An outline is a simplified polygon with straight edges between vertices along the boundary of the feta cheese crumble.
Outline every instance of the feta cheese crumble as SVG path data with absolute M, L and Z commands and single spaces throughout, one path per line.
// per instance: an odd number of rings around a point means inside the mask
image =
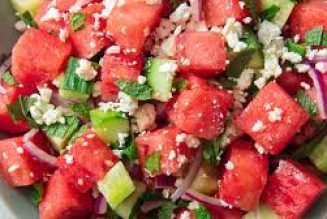
M 138 131 L 142 132 L 143 131 L 152 128 L 156 125 L 155 123 L 156 115 L 156 111 L 154 105 L 147 103 L 138 108 L 135 113 L 134 116 L 135 121 L 137 126 Z
M 225 165 L 225 167 L 227 170 L 231 170 L 235 168 L 235 166 L 233 162 L 232 161 L 228 161 Z
M 274 106 L 273 110 L 268 113 L 268 118 L 270 122 L 275 122 L 280 121 L 282 120 L 282 116 L 283 110 L 281 108 L 275 107 Z
M 182 144 L 180 143 L 184 143 L 190 148 L 198 148 L 200 144 L 200 140 L 194 136 L 190 134 L 182 133 L 178 134 L 176 136 L 175 142 L 176 140 L 177 145 Z
M 101 102 L 99 104 L 100 110 L 107 112 L 108 110 L 112 110 L 114 111 L 127 113 L 130 115 L 134 115 L 134 114 L 138 107 L 138 101 L 134 99 L 130 96 L 125 93 L 120 91 L 118 94 L 118 101 L 116 102 L 105 102 L 107 103 Z
M 76 70 L 76 74 L 81 78 L 87 81 L 93 80 L 97 75 L 98 73 L 94 68 L 92 65 L 92 62 L 85 59 L 81 59 L 79 62 L 79 66 Z
M 50 20 L 60 21 L 61 17 L 61 15 L 58 9 L 54 7 L 50 7 L 52 8 L 49 8 L 47 12 L 45 14 L 41 19 L 41 22 L 52 21 Z
M 252 127 L 251 131 L 253 132 L 257 132 L 261 131 L 265 129 L 265 127 L 262 121 L 261 120 L 257 120 L 253 126 Z
M 225 38 L 229 47 L 233 49 L 234 52 L 239 52 L 243 50 L 247 47 L 247 44 L 241 41 L 240 40 L 243 34 L 243 28 L 241 23 L 236 20 L 236 18 L 232 17 L 230 18 L 228 18 L 225 25 L 221 31 L 221 33 Z

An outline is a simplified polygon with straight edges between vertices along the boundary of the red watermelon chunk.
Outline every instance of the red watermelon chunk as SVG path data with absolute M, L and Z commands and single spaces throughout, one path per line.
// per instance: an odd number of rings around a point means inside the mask
M 303 91 L 303 87 L 301 85 L 303 82 L 309 85 L 312 85 L 312 81 L 308 75 L 306 74 L 300 74 L 296 72 L 290 71 L 285 71 L 287 72 L 283 72 L 277 79 L 276 82 L 286 91 L 291 95 L 296 95 L 297 91 L 302 89 Z
M 134 52 L 128 53 L 130 52 L 123 52 L 116 54 L 106 54 L 103 59 L 102 73 L 101 77 L 102 89 L 102 99 L 107 101 L 108 100 L 115 100 L 120 89 L 116 86 L 115 82 L 118 80 L 137 81 L 138 77 L 141 73 L 143 64 L 143 53 Z
M 39 207 L 40 215 L 40 219 L 86 219 L 90 218 L 93 211 L 94 201 L 90 193 L 83 194 L 79 193 L 68 185 L 66 179 L 61 175 L 60 171 L 56 171 L 49 181 L 44 193 L 43 198 L 41 202 Z
M 242 9 L 240 5 L 241 0 L 204 0 L 203 3 L 203 8 L 206 21 L 209 26 L 223 26 L 226 22 L 228 18 L 233 17 L 240 21 L 241 20 L 245 17 L 247 16 L 247 14 L 246 10 Z
M 28 29 L 19 39 L 13 49 L 12 56 L 12 72 L 16 80 L 23 85 L 39 85 L 48 81 L 52 80 L 62 72 L 71 53 L 72 49 L 70 44 L 61 42 L 60 40 L 44 31 L 33 29 Z
M 182 34 L 177 37 L 177 50 L 176 54 L 178 62 L 179 71 L 184 74 L 188 74 L 190 73 L 200 77 L 210 77 L 215 76 L 219 74 L 225 70 L 227 57 L 227 52 L 224 39 L 220 34 L 212 32 L 188 32 Z
M 295 5 L 295 6 L 290 17 L 290 29 L 293 34 L 298 34 L 300 35 L 302 40 L 305 40 L 304 39 L 306 32 L 318 26 L 322 26 L 325 32 L 326 30 L 327 32 L 327 13 L 326 15 L 327 7 L 327 3 L 326 1 L 316 0 L 311 0 L 309 1 L 302 2 L 300 3 Z
M 242 140 L 235 140 L 229 147 L 227 154 L 227 161 L 225 164 L 225 168 L 222 174 L 222 178 L 219 185 L 219 197 L 230 205 L 247 211 L 256 209 L 258 202 L 267 180 L 268 172 L 268 159 L 266 155 L 260 155 L 250 142 Z
M 194 135 L 198 137 L 208 139 L 212 139 L 216 137 L 223 132 L 224 128 L 225 119 L 226 119 L 227 110 L 232 104 L 232 99 L 230 95 L 225 91 L 217 88 L 213 86 L 208 85 L 203 82 L 204 86 L 193 86 L 193 88 L 184 90 L 178 97 L 176 102 L 173 107 L 173 110 L 170 110 L 169 115 L 170 119 L 174 122 L 176 126 L 186 132 Z
M 100 14 L 103 8 L 103 4 L 97 3 L 86 7 L 82 10 L 86 15 L 86 21 L 83 28 L 74 32 L 71 28 L 70 31 L 70 40 L 76 53 L 78 57 L 89 59 L 95 55 L 111 43 L 111 41 L 107 38 L 103 32 L 105 28 L 106 21 L 102 19 L 99 19 L 99 23 L 98 30 L 96 30 L 95 25 L 95 19 L 93 15 L 96 13 Z
M 67 11 L 72 7 L 75 5 L 77 5 L 81 7 L 88 5 L 90 3 L 96 2 L 99 0 L 56 0 L 56 8 L 57 8 L 61 11 Z
M 276 154 L 280 153 L 298 131 L 309 119 L 309 115 L 297 104 L 295 100 L 291 97 L 278 85 L 274 82 L 271 82 L 263 88 L 259 93 L 250 103 L 242 113 L 236 120 L 237 125 L 245 132 L 253 138 L 265 151 L 271 154 Z
M 88 130 L 76 141 L 70 149 L 68 154 L 64 157 L 67 165 L 76 163 L 78 165 L 71 165 L 72 171 L 77 171 L 74 170 L 74 166 L 79 168 L 83 168 L 91 176 L 97 181 L 101 180 L 113 165 L 117 162 L 118 158 L 114 155 L 109 146 L 102 141 L 92 130 Z
M 8 184 L 14 187 L 26 186 L 31 185 L 40 180 L 52 169 L 49 166 L 37 160 L 24 149 L 23 144 L 23 137 L 13 137 L 15 138 L 10 138 L 0 141 L 0 173 L 5 180 L 6 180 Z M 32 139 L 33 143 L 39 147 L 44 151 L 49 152 L 48 142 L 47 142 L 45 137 L 39 133 Z
M 181 130 L 175 127 L 168 127 L 160 129 L 153 132 L 150 132 L 143 135 L 139 135 L 136 139 L 136 143 L 139 153 L 139 160 L 143 168 L 145 169 L 145 162 L 148 156 L 157 151 L 160 155 L 160 171 L 150 175 L 159 175 L 163 174 L 170 175 L 179 175 L 181 167 L 188 162 L 190 162 L 194 156 L 196 149 L 188 146 L 185 142 L 177 143 L 176 138 L 177 135 L 183 133 Z
M 156 26 L 159 22 L 162 9 L 162 5 L 149 5 L 144 2 L 132 2 L 123 5 L 123 6 L 115 8 L 110 15 L 107 22 L 107 31 L 113 38 L 117 44 L 125 48 L 134 49 L 141 51 L 145 40 L 149 34 Z
M 278 167 L 273 174 L 269 177 L 267 185 L 262 195 L 261 200 L 275 211 L 283 219 L 293 219 L 300 218 L 305 212 L 325 189 L 325 185 L 322 180 L 315 175 L 308 169 L 300 164 L 291 160 L 281 160 Z

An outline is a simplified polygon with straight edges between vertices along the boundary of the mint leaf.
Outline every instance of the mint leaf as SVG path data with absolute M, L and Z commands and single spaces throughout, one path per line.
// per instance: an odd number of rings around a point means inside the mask
M 188 83 L 188 81 L 182 78 L 178 78 L 174 80 L 173 83 L 173 88 L 174 88 L 179 92 L 183 91 L 186 87 Z
M 305 56 L 306 52 L 306 48 L 303 46 L 299 44 L 295 43 L 291 40 L 287 40 L 286 43 L 285 47 L 286 46 L 288 50 L 288 51 L 300 54 L 301 56 Z
M 74 13 L 71 17 L 69 21 L 69 23 L 73 31 L 77 31 L 82 29 L 85 26 L 86 14 L 81 12 L 76 12 L 78 13 Z
M 264 20 L 272 21 L 276 15 L 280 10 L 280 7 L 276 6 L 278 5 L 273 4 L 273 5 L 266 9 L 261 13 L 261 19 Z
M 21 13 L 21 18 L 27 26 L 29 26 L 36 29 L 39 29 L 39 26 L 38 25 L 33 18 L 30 12 L 29 11 L 25 11 L 22 15 Z
M 170 202 L 169 202 L 165 204 L 160 208 L 160 210 L 158 212 L 158 218 L 163 219 L 170 219 L 172 215 L 174 210 L 176 207 L 176 205 Z
M 305 42 L 309 45 L 313 46 L 317 46 L 321 45 L 323 34 L 323 27 L 321 26 L 317 26 L 306 33 L 305 38 Z M 308 19 L 310 19 L 309 17 Z
M 218 139 L 214 139 L 216 140 L 206 140 L 204 144 L 203 157 L 207 162 L 214 165 L 218 165 L 220 163 L 220 159 L 223 153 L 223 152 L 220 148 L 220 140 Z
M 30 195 L 31 201 L 34 203 L 32 204 L 38 205 L 42 200 L 44 190 L 43 187 L 42 183 L 37 183 L 33 185 L 32 184 Z
M 116 82 L 117 86 L 121 89 L 120 90 L 134 98 L 140 100 L 147 100 L 151 99 L 152 95 L 152 89 L 149 85 L 145 84 L 139 84 L 138 82 L 124 81 L 119 80 L 117 81 Z
M 124 155 L 131 161 L 135 161 L 138 157 L 138 150 L 135 144 L 135 142 L 134 138 L 131 138 L 126 144 L 126 148 L 124 150 Z
M 194 210 L 195 218 L 196 219 L 210 219 L 212 218 L 210 214 L 207 210 L 206 208 L 201 205 L 202 206 L 198 206 L 200 207 Z
M 247 65 L 250 61 L 255 51 L 254 49 L 246 49 L 237 54 L 235 58 L 230 61 L 230 63 L 227 68 L 226 73 L 226 74 L 228 77 L 239 78 L 241 74 Z
M 58 123 L 53 124 L 49 126 L 45 126 L 43 129 L 43 130 L 46 134 L 48 136 L 58 137 L 63 139 L 68 138 L 77 130 L 79 126 L 79 122 L 78 119 L 72 116 L 68 117 L 65 117 L 65 122 L 64 124 Z
M 91 106 L 87 103 L 73 103 L 70 107 L 70 109 L 80 117 L 89 119 L 90 118 L 90 114 Z
M 150 173 L 154 173 L 159 172 L 160 168 L 160 155 L 157 151 L 153 151 L 150 155 L 146 157 L 145 163 L 145 167 Z
M 6 71 L 2 76 L 2 78 L 6 84 L 12 86 L 16 86 L 17 84 L 17 83 L 12 74 L 8 71 Z
M 315 116 L 318 112 L 318 108 L 316 104 L 309 96 L 306 92 L 302 91 L 298 91 L 296 96 L 297 100 L 297 101 L 307 113 L 311 116 Z

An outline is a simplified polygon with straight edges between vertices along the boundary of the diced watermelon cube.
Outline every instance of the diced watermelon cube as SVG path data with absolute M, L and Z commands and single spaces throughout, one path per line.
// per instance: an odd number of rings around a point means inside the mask
M 241 0 L 204 0 L 203 3 L 203 8 L 206 21 L 209 26 L 223 26 L 226 22 L 228 18 L 233 17 L 240 21 L 244 18 L 247 14 L 246 10 L 242 9 L 240 5 Z
M 302 89 L 303 91 L 303 87 L 301 85 L 301 83 L 305 83 L 309 85 L 312 85 L 312 82 L 310 78 L 307 74 L 300 74 L 296 72 L 290 71 L 285 71 L 287 72 L 283 72 L 277 79 L 276 82 L 286 91 L 291 95 L 295 95 L 297 92 L 297 91 Z
M 242 113 L 236 120 L 237 125 L 245 132 L 253 138 L 266 152 L 273 154 L 277 154 L 281 152 L 297 132 L 309 119 L 309 115 L 298 104 L 295 100 L 291 97 L 278 85 L 275 82 L 271 82 L 264 87 L 250 103 Z
M 226 119 L 227 110 L 232 104 L 232 99 L 230 95 L 225 91 L 212 86 L 206 85 L 204 81 L 205 86 L 196 86 L 191 89 L 186 89 L 178 96 L 177 100 L 169 114 L 170 119 L 174 122 L 176 126 L 186 132 L 194 135 L 198 137 L 208 139 L 212 139 L 216 137 L 223 132 L 224 128 L 225 119 Z
M 297 4 L 295 6 L 289 19 L 290 19 L 290 29 L 293 34 L 298 34 L 300 35 L 302 40 L 304 39 L 306 32 L 318 26 L 322 26 L 324 29 L 324 31 L 327 31 L 327 16 L 326 12 L 327 8 L 327 2 L 323 1 L 318 1 L 313 0 L 309 1 L 304 1 Z
M 149 34 L 156 26 L 159 22 L 162 9 L 162 5 L 149 5 L 144 2 L 132 2 L 123 5 L 123 6 L 115 8 L 110 15 L 107 22 L 107 31 L 113 38 L 117 44 L 125 48 L 134 49 L 141 51 L 145 40 Z
M 179 71 L 184 74 L 193 74 L 197 76 L 204 77 L 210 77 L 215 76 L 219 74 L 225 70 L 227 57 L 227 51 L 225 45 L 225 40 L 220 34 L 212 32 L 189 32 L 181 34 L 177 38 L 177 49 L 176 54 L 178 62 Z
M 68 185 L 66 179 L 61 175 L 60 171 L 56 171 L 51 178 L 46 188 L 44 193 L 43 198 L 39 206 L 40 215 L 40 219 L 86 219 L 90 218 L 93 211 L 94 201 L 90 193 L 83 194 L 79 193 Z
M 86 20 L 83 28 L 79 30 L 75 31 L 70 28 L 70 37 L 69 37 L 74 49 L 77 56 L 79 57 L 88 59 L 94 56 L 111 43 L 111 41 L 107 38 L 103 32 L 105 28 L 106 22 L 104 19 L 99 19 L 99 26 L 97 31 L 95 28 L 95 19 L 93 15 L 96 13 L 101 14 L 101 10 L 103 9 L 103 4 L 97 3 L 86 7 L 82 10 L 86 15 Z
M 44 31 L 35 29 L 28 29 L 19 39 L 13 49 L 12 56 L 12 72 L 16 80 L 23 85 L 39 85 L 48 81 L 52 80 L 62 72 L 71 53 L 72 49 L 70 44 L 61 42 L 60 40 Z
M 89 4 L 89 3 L 98 2 L 98 0 L 56 0 L 56 8 L 60 9 L 58 10 L 63 12 L 67 11 L 76 4 L 80 6 L 81 7 L 83 7 Z
M 13 137 L 15 138 L 10 138 L 0 141 L 0 173 L 5 180 L 6 180 L 8 184 L 14 187 L 26 186 L 31 185 L 43 178 L 50 170 L 51 172 L 51 167 L 41 162 L 32 156 L 29 152 L 24 149 L 23 142 L 23 137 Z M 32 142 L 43 150 L 49 153 L 49 148 L 48 143 L 45 137 L 40 133 L 33 137 Z
M 145 168 L 145 162 L 148 156 L 157 151 L 160 155 L 160 168 L 159 172 L 153 173 L 150 175 L 159 175 L 163 174 L 170 175 L 180 175 L 180 170 L 185 163 L 191 162 L 197 149 L 189 147 L 185 142 L 177 143 L 176 140 L 176 135 L 183 133 L 181 130 L 175 127 L 167 127 L 165 128 L 159 129 L 153 132 L 149 132 L 143 135 L 139 135 L 136 139 L 136 145 L 138 149 L 139 153 L 139 160 L 144 170 Z
M 308 169 L 300 164 L 294 161 L 290 160 L 281 160 L 278 167 L 273 174 L 269 177 L 267 185 L 263 193 L 261 198 L 262 202 L 266 204 L 276 213 L 281 216 L 282 219 L 291 219 L 300 218 L 305 212 L 325 189 L 325 185 L 321 179 L 320 179 Z
M 255 209 L 257 205 L 267 180 L 268 172 L 268 160 L 267 155 L 260 155 L 251 143 L 243 140 L 235 140 L 229 147 L 226 157 L 225 169 L 223 171 L 221 180 L 219 186 L 219 197 L 226 202 L 231 205 L 246 211 L 253 210 Z
M 103 59 L 102 73 L 101 77 L 102 91 L 102 100 L 115 100 L 120 89 L 116 86 L 115 82 L 118 80 L 137 81 L 138 77 L 141 73 L 143 64 L 143 57 L 142 53 L 134 52 L 130 53 L 122 52 L 118 54 L 106 54 Z
M 207 208 L 211 214 L 212 215 L 212 219 L 242 219 L 243 211 L 237 208 L 218 207 L 217 207 L 207 207 Z

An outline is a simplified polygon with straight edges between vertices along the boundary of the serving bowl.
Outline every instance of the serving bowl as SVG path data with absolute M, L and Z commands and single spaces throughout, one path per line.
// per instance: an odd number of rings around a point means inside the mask
M 9 187 L 5 182 L 0 179 L 0 219 L 38 219 L 38 210 L 32 203 L 28 198 L 26 189 L 14 189 Z M 10 0 L 4 0 L 0 2 L 0 61 L 4 59 L 10 52 L 15 42 L 21 33 L 15 30 L 14 25 L 17 20 L 17 18 L 10 4 Z M 320 197 L 308 212 L 305 218 L 308 219 L 327 219 L 327 190 L 325 194 Z M 4 133 L 0 133 L 0 139 L 5 137 Z M 0 123 L 1 126 L 1 120 Z

